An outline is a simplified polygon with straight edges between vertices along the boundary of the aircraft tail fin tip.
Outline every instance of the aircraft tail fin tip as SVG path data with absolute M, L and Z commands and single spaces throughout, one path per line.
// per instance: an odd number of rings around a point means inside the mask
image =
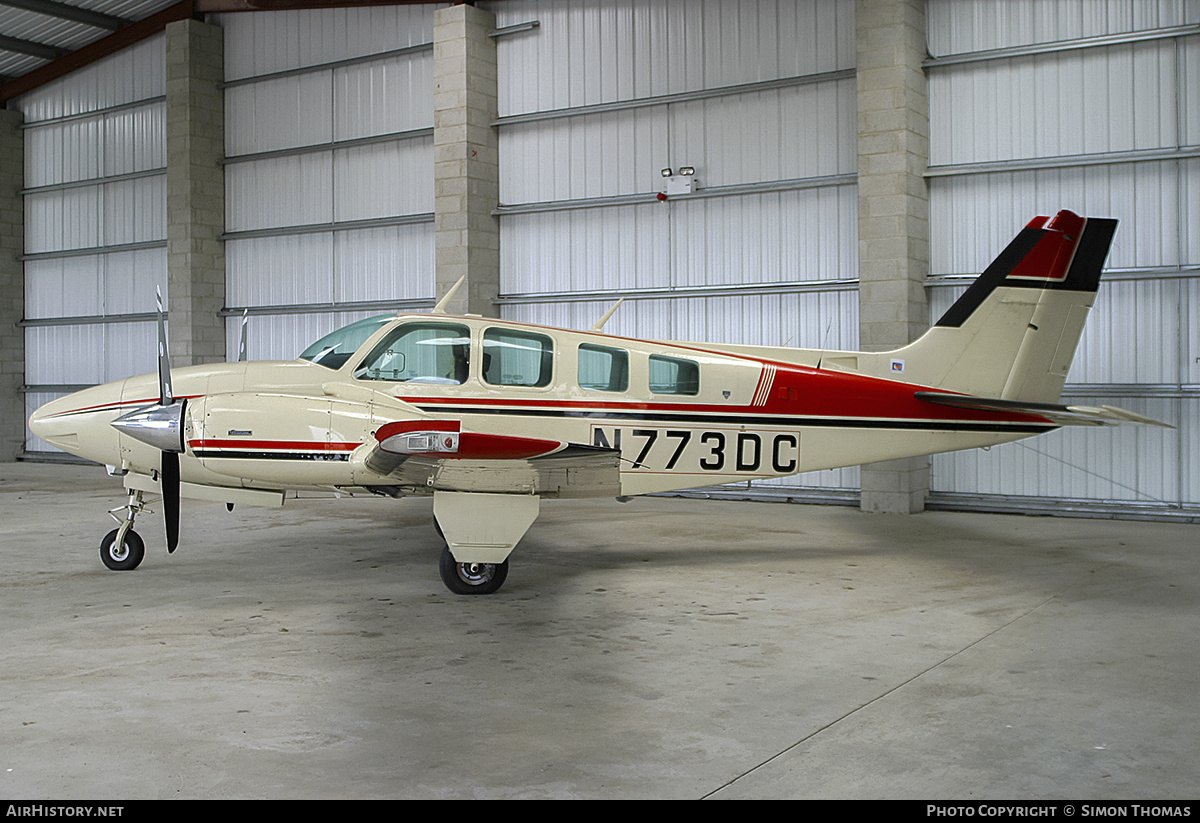
M 1101 270 L 1108 254 L 1118 221 L 1105 218 L 1085 218 L 1064 209 L 1053 217 L 1039 216 L 1030 221 L 966 291 L 934 325 L 960 327 L 995 289 L 1001 286 L 1062 290 L 1094 293 L 1098 288 Z

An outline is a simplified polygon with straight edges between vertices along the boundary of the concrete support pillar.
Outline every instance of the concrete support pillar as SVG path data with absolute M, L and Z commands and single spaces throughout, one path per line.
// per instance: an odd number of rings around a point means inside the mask
M 468 278 L 447 309 L 451 313 L 470 313 L 497 316 L 495 300 L 499 293 L 499 222 L 493 213 L 499 202 L 498 136 L 492 124 L 497 116 L 496 45 L 490 34 L 495 28 L 494 14 L 469 5 L 457 5 L 436 10 L 434 21 L 434 143 L 437 294 L 439 298 L 463 276 Z
M 222 28 L 189 19 L 166 25 L 166 118 L 168 261 L 168 287 L 172 365 L 179 366 L 226 360 L 224 321 L 219 314 L 225 303 L 225 248 L 220 238 L 225 226 L 225 195 L 223 167 L 224 145 L 223 44 Z
M 0 405 L 0 462 L 12 462 L 25 448 L 25 404 L 21 389 L 24 384 L 25 351 L 24 330 L 19 324 L 24 315 L 24 270 L 21 258 L 24 251 L 24 209 L 21 191 L 24 187 L 24 148 L 21 112 L 0 108 Z
M 860 346 L 866 351 L 882 351 L 905 345 L 928 328 L 928 308 L 924 282 L 929 267 L 928 190 L 923 175 L 928 163 L 929 143 L 927 81 L 921 64 L 926 55 L 925 0 L 858 0 L 856 11 L 858 131 L 858 219 L 860 275 Z M 873 464 L 862 468 L 862 507 L 864 511 L 906 513 L 922 511 L 929 486 L 929 459 L 925 457 Z

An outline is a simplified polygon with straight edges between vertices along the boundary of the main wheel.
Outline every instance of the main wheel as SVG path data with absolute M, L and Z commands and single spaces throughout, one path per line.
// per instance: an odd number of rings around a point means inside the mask
M 134 570 L 145 557 L 145 549 L 144 542 L 138 534 L 131 530 L 126 532 L 122 545 L 118 546 L 115 540 L 120 529 L 114 529 L 103 538 L 100 547 L 100 555 L 105 566 L 111 570 L 120 571 Z
M 440 574 L 444 583 L 449 590 L 457 594 L 472 595 L 490 594 L 496 592 L 505 581 L 508 571 L 508 561 L 498 564 L 470 563 L 458 563 L 448 547 L 443 549 L 439 565 Z

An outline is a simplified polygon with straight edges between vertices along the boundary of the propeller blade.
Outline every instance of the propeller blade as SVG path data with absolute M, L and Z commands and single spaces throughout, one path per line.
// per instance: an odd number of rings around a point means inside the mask
M 164 517 L 168 552 L 172 554 L 178 545 L 179 535 L 180 484 L 179 453 L 183 448 L 183 419 L 184 403 L 176 401 L 173 395 L 166 328 L 161 291 L 156 287 L 158 342 L 158 370 L 160 394 L 159 403 L 159 413 L 169 416 L 168 433 L 172 435 L 169 447 L 161 449 L 160 458 L 160 480 L 163 497 Z
M 238 362 L 244 362 L 248 359 L 247 354 L 247 335 L 248 309 L 244 309 L 240 332 L 239 351 Z
M 177 453 L 165 451 L 161 453 L 160 474 L 160 480 L 162 491 L 168 553 L 173 553 L 178 544 L 179 531 L 180 489 L 179 458 Z
M 164 406 L 171 405 L 174 400 L 171 383 L 171 378 L 166 329 L 161 292 L 156 286 L 158 338 L 158 370 L 160 394 L 159 404 Z

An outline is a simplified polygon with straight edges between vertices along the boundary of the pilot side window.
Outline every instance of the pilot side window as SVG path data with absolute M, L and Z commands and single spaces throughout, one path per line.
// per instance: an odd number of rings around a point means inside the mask
M 468 327 L 455 324 L 422 322 L 402 325 L 383 339 L 364 360 L 354 374 L 357 379 L 446 385 L 461 384 L 467 379 L 469 371 L 470 333 Z
M 549 384 L 552 376 L 553 342 L 548 336 L 536 333 L 498 328 L 489 328 L 483 334 L 483 380 L 493 385 L 532 387 L 542 387 Z
M 651 392 L 657 394 L 680 395 L 697 395 L 699 391 L 699 365 L 694 361 L 651 354 L 649 358 L 649 382 Z
M 578 383 L 583 389 L 595 391 L 624 392 L 628 390 L 629 380 L 629 354 L 623 350 L 589 344 L 580 344 L 578 351 Z

